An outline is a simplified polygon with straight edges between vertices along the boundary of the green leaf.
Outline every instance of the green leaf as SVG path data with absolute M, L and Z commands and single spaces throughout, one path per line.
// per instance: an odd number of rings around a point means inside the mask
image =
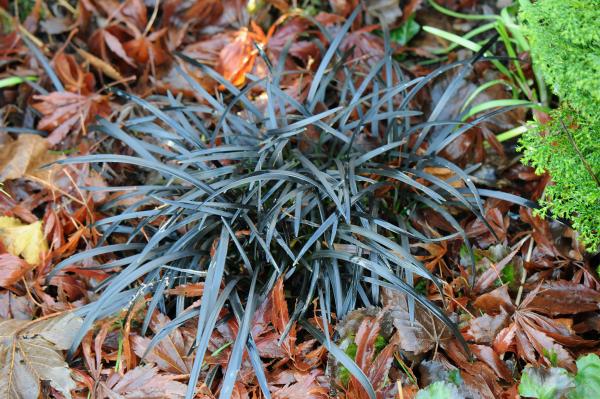
M 26 81 L 36 81 L 38 77 L 32 76 L 21 77 L 19 76 L 13 76 L 1 79 L 0 80 L 0 88 L 5 88 L 17 85 L 22 83 Z
M 595 354 L 589 354 L 578 359 L 576 363 L 578 370 L 577 374 L 575 377 L 575 389 L 568 394 L 568 399 L 584 399 L 600 397 L 600 357 Z
M 391 40 L 401 45 L 401 46 L 405 46 L 420 30 L 421 26 L 415 20 L 415 14 L 412 14 L 401 26 L 389 32 Z
M 444 381 L 439 381 L 430 385 L 425 388 L 420 390 L 415 397 L 415 399 L 463 399 L 455 385 Z
M 524 369 L 519 387 L 519 394 L 523 397 L 542 399 L 560 399 L 569 391 L 574 387 L 573 377 L 564 369 L 555 367 L 549 368 L 538 368 L 528 367 Z

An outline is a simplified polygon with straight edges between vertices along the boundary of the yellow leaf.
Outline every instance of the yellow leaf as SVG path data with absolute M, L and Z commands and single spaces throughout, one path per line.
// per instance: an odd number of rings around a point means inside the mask
M 35 265 L 40 262 L 42 253 L 48 250 L 48 245 L 44 237 L 42 226 L 42 222 L 38 221 L 31 224 L 23 224 L 19 219 L 4 216 L 0 218 L 0 239 L 10 254 L 17 256 L 22 256 L 30 265 Z

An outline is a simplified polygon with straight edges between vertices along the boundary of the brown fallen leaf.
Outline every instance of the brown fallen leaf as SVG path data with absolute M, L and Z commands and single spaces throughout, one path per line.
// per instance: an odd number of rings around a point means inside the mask
M 123 47 L 128 56 L 135 60 L 141 65 L 145 65 L 149 63 L 153 68 L 161 65 L 169 61 L 170 57 L 164 48 L 161 43 L 161 38 L 167 33 L 166 29 L 162 29 L 146 36 L 141 34 L 123 44 Z
M 187 374 L 191 372 L 193 361 L 193 356 L 187 356 L 193 343 L 193 337 L 184 335 L 180 329 L 176 328 L 156 345 L 146 356 L 144 360 L 148 362 L 155 363 L 158 368 L 162 371 L 178 374 Z M 133 337 L 133 348 L 136 354 L 141 358 L 145 353 L 152 339 L 138 336 Z M 164 315 L 157 313 L 153 318 L 149 327 L 157 334 L 170 320 Z
M 244 28 L 236 32 L 235 36 L 232 42 L 225 46 L 219 53 L 219 61 L 217 65 L 217 71 L 234 84 L 238 86 L 243 84 L 246 79 L 246 74 L 251 71 L 254 66 L 257 54 L 254 43 L 264 44 L 269 40 L 257 25 L 253 23 L 253 31 Z
M 139 366 L 129 371 L 123 376 L 115 372 L 108 377 L 107 381 L 99 384 L 99 390 L 97 398 L 114 398 L 137 399 L 179 399 L 184 397 L 187 389 L 186 385 L 175 380 L 167 374 L 159 374 L 157 368 L 149 365 Z
M 11 254 L 5 253 L 7 254 L 0 254 L 0 287 L 8 288 L 21 279 L 24 275 L 31 267 L 22 259 L 17 256 Z
M 7 319 L 30 320 L 33 318 L 34 307 L 36 306 L 26 295 L 20 296 L 16 295 L 10 291 L 4 290 L 0 294 L 0 319 Z
M 97 116 L 107 117 L 110 114 L 111 110 L 106 96 L 95 94 L 85 95 L 68 92 L 53 92 L 47 95 L 35 95 L 33 99 L 40 101 L 32 106 L 44 116 L 38 124 L 38 129 L 49 131 L 51 132 L 46 140 L 52 145 L 56 145 L 70 132 L 76 133 L 84 129 L 85 125 Z
M 506 364 L 502 361 L 498 355 L 490 346 L 484 345 L 470 345 L 470 349 L 475 356 L 493 370 L 498 377 L 508 382 L 512 380 L 512 375 L 509 369 Z
M 3 144 L 0 149 L 0 181 L 15 179 L 31 176 L 41 179 L 45 181 L 51 180 L 51 175 L 55 173 L 58 168 L 52 168 L 40 169 L 41 166 L 59 159 L 58 155 L 50 154 L 48 150 L 49 144 L 46 139 L 38 135 L 30 134 L 20 134 L 15 141 L 14 139 Z
M 600 309 L 600 292 L 582 285 L 570 281 L 558 280 L 543 283 L 538 293 L 532 299 L 526 308 L 547 315 L 554 316 L 562 314 L 566 314 L 571 315 L 585 312 L 596 311 Z
M 501 313 L 493 316 L 486 314 L 473 319 L 469 322 L 469 326 L 465 333 L 465 338 L 479 344 L 491 344 L 502 329 L 508 324 L 509 318 L 509 314 L 501 308 Z
M 136 66 L 134 62 L 127 54 L 122 43 L 127 39 L 127 33 L 120 25 L 114 24 L 105 28 L 96 30 L 90 37 L 88 41 L 89 47 L 92 52 L 103 60 L 108 63 L 116 59 L 120 59 L 130 66 L 134 67 Z
M 51 387 L 62 394 L 67 399 L 71 398 L 71 390 L 75 389 L 76 385 L 71 376 L 71 372 L 60 351 L 69 348 L 75 335 L 82 324 L 82 319 L 70 313 L 60 317 L 47 318 L 37 321 L 30 321 L 9 319 L 0 322 L 0 397 L 5 398 L 36 399 L 41 397 L 41 388 L 42 382 L 49 383 Z
M 303 374 L 295 375 L 296 382 L 287 385 L 273 390 L 273 399 L 324 399 L 329 398 L 329 392 L 328 388 L 319 383 L 317 380 L 321 373 L 317 368 L 309 373 Z
M 515 308 L 509 293 L 507 285 L 503 285 L 488 293 L 481 295 L 475 300 L 474 305 L 477 308 L 489 314 L 494 315 L 502 313 L 503 310 L 509 313 L 513 312 Z
M 396 334 L 398 338 L 398 347 L 403 353 L 411 358 L 419 357 L 434 348 L 440 346 L 444 346 L 445 343 L 452 339 L 452 333 L 446 325 L 420 305 L 415 302 L 415 310 L 414 321 L 410 316 L 406 296 L 390 290 L 382 290 L 382 302 L 387 310 L 390 312 L 389 316 L 393 324 L 397 331 Z

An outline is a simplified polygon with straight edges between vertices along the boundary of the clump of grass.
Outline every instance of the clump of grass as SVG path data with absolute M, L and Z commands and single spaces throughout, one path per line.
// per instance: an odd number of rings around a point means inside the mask
M 127 145 L 136 155 L 101 154 L 68 159 L 62 163 L 122 163 L 149 170 L 160 176 L 157 183 L 118 188 L 124 194 L 104 207 L 115 215 L 98 222 L 106 244 L 56 265 L 53 275 L 79 260 L 107 253 L 123 253 L 122 258 L 97 267 L 123 269 L 98 286 L 99 300 L 87 306 L 85 322 L 75 345 L 98 318 L 150 294 L 144 332 L 155 309 L 174 314 L 173 321 L 152 339 L 154 345 L 173 328 L 190 319 L 197 319 L 196 351 L 187 398 L 191 398 L 201 372 L 210 337 L 225 305 L 230 308 L 240 325 L 219 396 L 229 397 L 244 354 L 247 350 L 264 394 L 269 397 L 267 382 L 250 330 L 255 305 L 265 299 L 279 276 L 294 280 L 292 293 L 296 304 L 289 325 L 298 321 L 322 342 L 346 369 L 360 380 L 371 397 L 376 397 L 367 377 L 331 339 L 303 318 L 316 297 L 324 325 L 331 323 L 333 312 L 341 319 L 356 307 L 377 304 L 381 286 L 400 291 L 409 296 L 411 313 L 418 304 L 449 325 L 459 340 L 463 337 L 441 309 L 412 287 L 416 275 L 440 287 L 442 283 L 411 254 L 410 243 L 462 238 L 470 249 L 466 234 L 448 208 L 463 208 L 483 220 L 481 195 L 513 200 L 517 197 L 475 187 L 467 171 L 439 156 L 445 146 L 480 122 L 511 107 L 493 110 L 468 122 L 461 122 L 468 109 L 453 120 L 439 120 L 441 112 L 455 98 L 455 91 L 488 46 L 471 59 L 447 65 L 424 77 L 409 79 L 391 56 L 389 41 L 382 60 L 354 60 L 338 48 L 358 11 L 354 13 L 330 42 L 304 96 L 292 96 L 281 85 L 282 80 L 299 72 L 283 70 L 285 51 L 275 66 L 262 54 L 269 70 L 265 78 L 250 77 L 248 85 L 239 90 L 208 67 L 182 56 L 189 67 L 199 68 L 225 88 L 226 93 L 213 97 L 180 67 L 179 71 L 203 101 L 189 103 L 168 95 L 145 100 L 118 90 L 114 92 L 136 105 L 140 115 L 118 124 L 101 119 L 96 129 Z M 447 71 L 459 71 L 429 115 L 410 108 L 417 93 Z M 410 217 L 424 208 L 436 210 L 456 230 L 443 237 L 432 237 Z M 181 297 L 169 302 L 163 294 L 174 285 L 204 282 L 200 307 L 184 311 L 187 299 Z M 449 169 L 454 177 L 445 180 L 430 173 L 431 168 Z M 259 107 L 254 95 L 258 91 L 267 102 Z M 118 205 L 125 199 L 135 202 L 125 207 Z

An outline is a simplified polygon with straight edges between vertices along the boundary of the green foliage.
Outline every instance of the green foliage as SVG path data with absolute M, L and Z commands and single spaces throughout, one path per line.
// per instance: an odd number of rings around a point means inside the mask
M 547 187 L 540 212 L 543 217 L 550 209 L 555 216 L 572 219 L 574 228 L 580 232 L 582 242 L 592 250 L 600 246 L 600 233 L 598 229 L 600 225 L 600 188 L 571 143 L 568 134 L 562 126 L 561 121 L 568 127 L 573 120 L 576 127 L 570 131 L 573 138 L 585 160 L 596 176 L 600 173 L 600 122 L 586 119 L 572 111 L 563 105 L 560 109 L 551 112 L 552 121 L 547 125 L 540 125 L 524 134 L 520 142 L 524 155 L 523 161 L 535 167 L 537 173 L 549 172 L 554 184 Z
M 403 46 L 405 46 L 420 30 L 421 26 L 415 20 L 415 14 L 412 14 L 401 26 L 391 31 L 390 32 L 390 39 L 395 42 Z
M 550 114 L 552 120 L 546 125 L 539 124 L 523 136 L 521 143 L 525 162 L 534 166 L 539 173 L 548 171 L 555 185 L 547 188 L 543 202 L 542 216 L 550 210 L 556 216 L 572 219 L 574 228 L 580 232 L 582 241 L 591 251 L 600 246 L 600 188 L 597 178 L 600 174 L 600 73 L 600 0 L 545 0 L 532 3 L 527 0 L 522 0 L 520 15 L 526 36 L 530 41 L 533 60 L 542 70 L 547 81 L 561 100 L 561 106 Z
M 572 376 L 565 369 L 555 367 L 548 369 L 528 367 L 524 370 L 519 387 L 519 395 L 523 397 L 542 399 L 559 399 L 564 397 L 565 393 L 572 389 L 574 385 Z
M 339 371 L 339 377 L 341 382 L 343 386 L 347 387 L 350 380 L 351 375 L 349 370 L 344 366 L 340 366 Z M 345 352 L 351 359 L 355 360 L 357 351 L 357 345 L 355 342 L 351 342 L 346 349 Z
M 454 384 L 443 381 L 437 381 L 423 389 L 420 390 L 415 397 L 415 399 L 463 399 L 459 393 L 457 388 Z
M 542 399 L 558 399 L 566 397 L 569 399 L 583 399 L 596 398 L 600 397 L 600 357 L 595 354 L 589 354 L 578 359 L 576 363 L 578 371 L 576 375 L 573 375 L 563 368 L 557 367 L 547 368 L 549 369 L 528 367 L 524 370 L 519 387 L 519 394 L 523 397 Z
M 376 355 L 378 354 L 387 346 L 388 342 L 385 338 L 385 337 L 379 335 L 379 336 L 376 337 L 374 344 L 375 353 Z
M 586 117 L 597 117 L 597 106 L 600 102 L 600 61 L 598 57 L 600 50 L 600 0 L 544 0 L 533 3 L 527 0 L 520 0 L 520 14 L 526 36 L 529 38 L 533 60 L 541 66 L 547 81 L 552 87 L 555 93 Z
M 595 354 L 589 354 L 578 359 L 576 363 L 578 370 L 577 374 L 575 377 L 575 387 L 568 395 L 569 399 L 581 399 L 596 398 L 600 397 L 600 357 Z

